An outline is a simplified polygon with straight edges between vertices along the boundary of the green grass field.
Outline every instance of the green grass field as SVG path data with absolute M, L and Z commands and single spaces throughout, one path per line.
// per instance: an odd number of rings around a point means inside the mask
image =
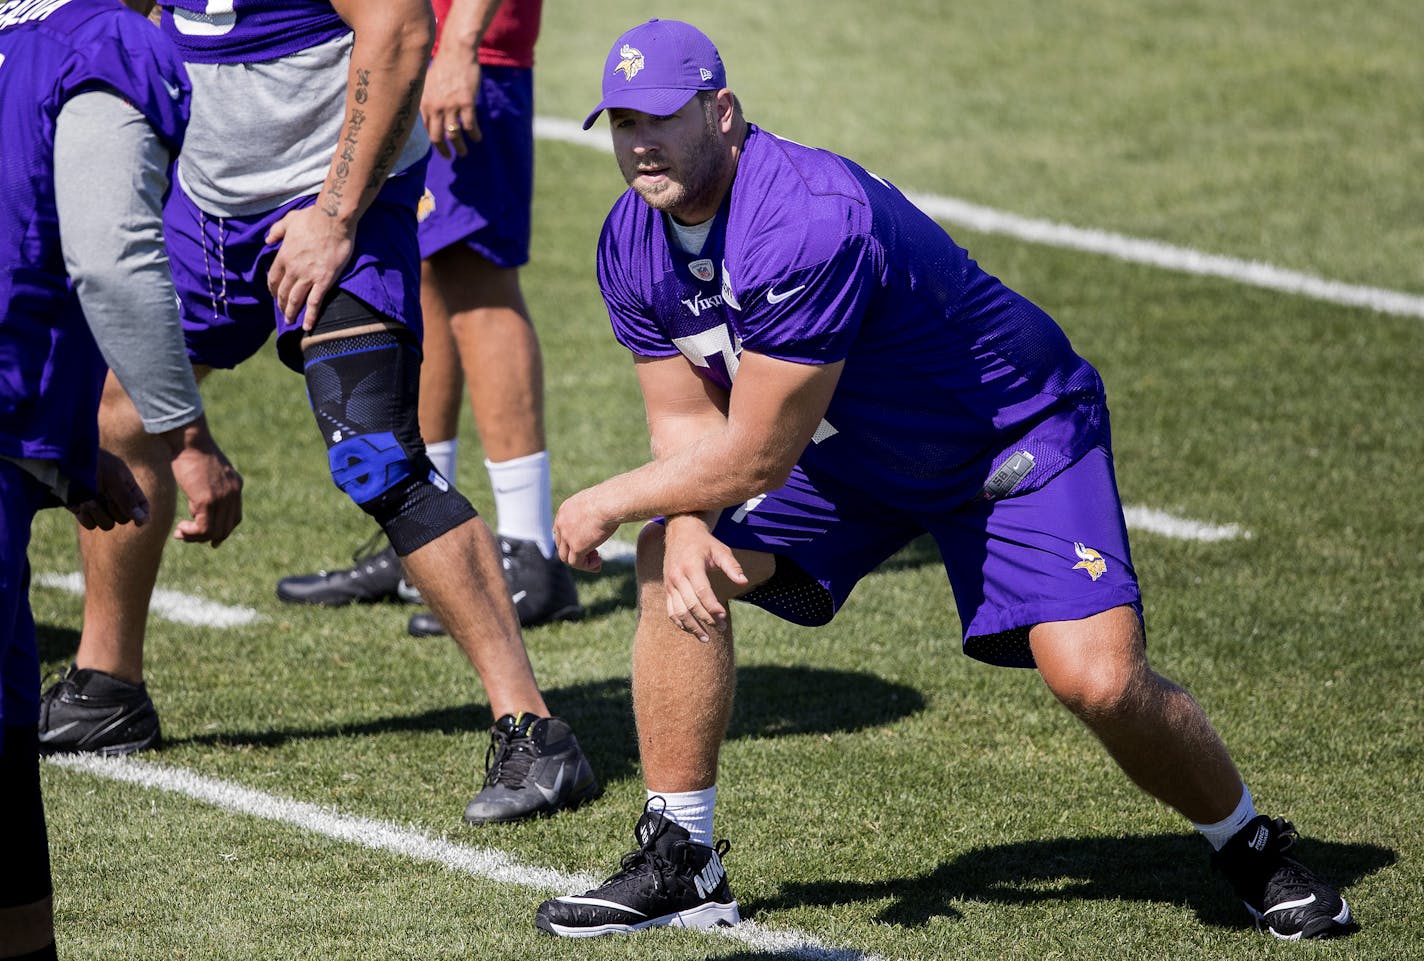
M 1418 513 L 1424 501 L 1424 317 L 1393 315 L 946 225 L 980 262 L 1050 311 L 1107 380 L 1124 502 L 1250 534 L 1209 543 L 1138 530 L 1133 536 L 1155 666 L 1195 693 L 1223 733 L 1261 808 L 1298 824 L 1309 864 L 1342 885 L 1364 928 L 1347 942 L 1279 945 L 1252 932 L 1185 822 L 1135 791 L 1032 673 L 989 669 L 958 652 L 958 622 L 934 551 L 917 543 L 864 583 L 832 626 L 811 632 L 738 608 L 739 699 L 723 763 L 717 828 L 734 842 L 727 869 L 754 935 L 666 932 L 575 944 L 534 935 L 541 877 L 606 875 L 628 847 L 642 797 L 626 674 L 635 611 L 628 567 L 579 580 L 588 620 L 529 631 L 526 640 L 551 706 L 573 722 L 608 790 L 596 805 L 538 824 L 476 831 L 458 819 L 482 772 L 489 712 L 473 673 L 451 642 L 405 636 L 406 606 L 317 611 L 280 605 L 272 590 L 280 575 L 340 564 L 370 530 L 330 482 L 300 382 L 268 353 L 206 387 L 213 429 L 247 480 L 246 522 L 222 549 L 172 548 L 159 586 L 258 612 L 246 627 L 149 624 L 148 677 L 167 735 L 152 788 L 53 764 L 44 767 L 61 957 L 119 959 L 656 958 L 1021 959 L 1424 958 L 1424 574 Z M 1359 8 L 1310 0 L 949 4 L 916 0 L 872 7 L 847 1 L 697 4 L 548 3 L 537 78 L 540 116 L 579 121 L 598 97 L 598 72 L 612 38 L 647 15 L 693 19 L 717 41 L 750 118 L 781 134 L 848 154 L 905 189 L 1385 289 L 1424 295 L 1424 6 L 1391 0 Z M 641 462 L 648 443 L 631 364 L 610 334 L 594 284 L 592 250 L 603 215 L 623 185 L 609 156 L 572 143 L 540 142 L 534 259 L 523 278 L 544 348 L 556 499 Z M 307 823 L 237 812 L 171 789 L 200 777 L 323 808 L 322 818 L 365 818 L 514 861 L 512 877 L 464 870 L 315 833 Z M 32 593 L 46 670 L 72 658 L 82 617 L 78 596 L 41 586 Z M 37 576 L 77 569 L 71 524 L 54 511 L 37 522 L 31 556 Z M 459 481 L 480 508 L 490 504 L 473 425 L 467 424 Z

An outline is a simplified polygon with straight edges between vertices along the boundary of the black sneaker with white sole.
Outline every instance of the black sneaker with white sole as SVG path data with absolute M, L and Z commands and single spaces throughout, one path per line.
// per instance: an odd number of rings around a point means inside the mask
M 419 603 L 419 595 L 408 588 L 402 592 L 404 571 L 393 547 L 373 550 L 385 535 L 379 531 L 353 554 L 353 567 L 333 571 L 322 570 L 312 574 L 296 575 L 283 578 L 277 583 L 276 592 L 280 600 L 289 603 L 336 607 L 356 603 L 375 603 L 398 600 Z
M 1299 837 L 1290 822 L 1258 815 L 1227 842 L 1212 858 L 1213 867 L 1227 878 L 1255 920 L 1257 927 L 1279 939 L 1292 940 L 1337 937 L 1355 930 L 1349 906 L 1337 891 L 1288 854 Z
M 575 583 L 570 570 L 558 557 L 546 558 L 536 542 L 500 536 L 498 540 L 504 577 L 522 627 L 528 628 L 558 621 L 578 620 L 585 612 L 579 602 Z M 428 611 L 412 615 L 408 624 L 408 633 L 417 637 L 445 635 L 446 631 L 436 616 Z
M 725 838 L 712 847 L 691 841 L 688 832 L 653 808 L 656 797 L 647 804 L 634 832 L 639 847 L 622 858 L 620 870 L 596 888 L 582 895 L 558 897 L 544 902 L 536 911 L 535 926 L 541 932 L 562 937 L 590 937 L 614 933 L 627 933 L 653 927 L 668 926 L 705 929 L 735 925 L 741 921 L 738 906 L 730 891 L 722 859 L 731 847 Z
M 38 734 L 39 749 L 42 754 L 71 753 L 89 753 L 110 756 L 124 755 L 157 747 L 161 741 L 159 717 L 143 682 L 136 685 L 104 672 L 71 665 L 61 678 L 42 693 Z
M 561 719 L 553 717 L 542 718 L 524 711 L 519 716 L 505 715 L 498 719 L 491 731 L 491 742 L 486 754 L 486 772 L 482 790 L 468 803 L 463 820 L 472 825 L 512 822 L 573 809 L 599 796 L 602 790 L 569 725 Z

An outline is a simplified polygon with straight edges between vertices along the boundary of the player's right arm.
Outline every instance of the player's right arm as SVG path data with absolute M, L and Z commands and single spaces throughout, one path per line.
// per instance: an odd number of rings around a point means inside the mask
M 427 75 L 420 106 L 421 118 L 436 151 L 448 158 L 452 153 L 463 157 L 467 152 L 465 137 L 478 142 L 482 137 L 476 114 L 481 75 L 478 53 L 482 39 L 503 0 L 453 0 L 439 28 L 439 41 Z
M 162 199 L 168 188 L 169 153 L 143 115 L 110 89 L 95 89 L 67 100 L 56 123 L 54 177 L 62 252 L 85 317 L 108 364 L 134 404 L 147 432 L 161 436 L 169 445 L 176 477 L 188 499 L 193 519 L 180 522 L 174 536 L 187 541 L 221 543 L 241 521 L 241 480 L 209 432 L 196 382 L 185 349 L 161 230 Z

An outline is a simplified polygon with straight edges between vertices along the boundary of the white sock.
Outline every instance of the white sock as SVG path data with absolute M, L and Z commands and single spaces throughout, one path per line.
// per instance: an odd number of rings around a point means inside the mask
M 448 440 L 440 441 L 426 444 L 426 453 L 435 469 L 454 486 L 456 485 L 455 474 L 457 461 L 458 439 L 454 438 Z
M 1242 796 L 1237 806 L 1229 816 L 1221 821 L 1209 825 L 1193 824 L 1197 831 L 1202 834 L 1215 850 L 1219 850 L 1239 831 L 1257 815 L 1252 796 L 1248 788 L 1242 784 Z
M 664 816 L 689 832 L 692 842 L 712 846 L 713 816 L 717 789 L 715 785 L 700 791 L 674 793 L 647 791 L 647 799 L 661 798 L 665 803 Z
M 484 463 L 488 471 L 494 495 L 498 533 L 503 537 L 536 542 L 547 559 L 554 554 L 555 546 L 552 530 L 553 519 L 549 457 L 547 450 L 498 463 L 486 459 Z

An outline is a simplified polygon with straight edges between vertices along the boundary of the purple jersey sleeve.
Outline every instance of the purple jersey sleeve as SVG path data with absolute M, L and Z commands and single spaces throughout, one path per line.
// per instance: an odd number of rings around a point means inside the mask
M 653 357 L 670 356 L 679 352 L 652 307 L 653 298 L 646 286 L 646 267 L 649 263 L 667 261 L 665 243 L 659 244 L 653 234 L 654 225 L 660 227 L 657 217 L 649 215 L 643 202 L 629 190 L 617 203 L 606 220 L 599 241 L 597 259 L 597 277 L 613 330 L 618 341 L 635 355 Z

